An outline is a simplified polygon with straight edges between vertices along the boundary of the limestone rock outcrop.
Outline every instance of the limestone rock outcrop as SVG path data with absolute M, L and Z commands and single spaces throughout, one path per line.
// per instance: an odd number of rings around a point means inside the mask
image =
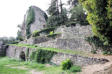
M 29 15 L 27 14 L 31 11 L 29 10 L 32 9 L 34 13 L 33 22 L 29 24 L 28 25 L 30 25 L 29 30 L 32 34 L 35 30 L 39 30 L 38 31 L 42 29 L 46 26 L 46 21 L 48 17 L 47 16 L 45 12 L 39 8 L 35 6 L 31 6 L 30 8 L 29 6 L 29 9 L 26 13 L 24 17 L 24 21 L 23 22 L 21 30 L 22 28 L 22 36 L 25 37 L 26 35 L 26 31 L 28 27 L 27 25 L 27 19 L 29 19 Z

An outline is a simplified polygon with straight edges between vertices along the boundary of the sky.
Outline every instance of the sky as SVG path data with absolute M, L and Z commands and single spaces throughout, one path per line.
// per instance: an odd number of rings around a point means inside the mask
M 18 28 L 17 26 L 18 24 L 22 24 L 24 17 L 25 14 L 28 9 L 31 5 L 34 5 L 40 8 L 45 11 L 47 10 L 50 4 L 50 0 L 0 0 L 0 37 L 16 37 L 17 35 Z M 68 1 L 66 0 L 62 0 L 64 3 Z

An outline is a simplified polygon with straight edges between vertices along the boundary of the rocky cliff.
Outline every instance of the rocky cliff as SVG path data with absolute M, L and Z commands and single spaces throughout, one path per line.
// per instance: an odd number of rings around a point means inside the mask
M 45 12 L 39 8 L 35 6 L 31 6 L 30 8 L 29 6 L 29 9 L 26 13 L 24 17 L 24 20 L 22 26 L 22 35 L 24 38 L 28 35 L 26 35 L 28 30 L 30 32 L 30 34 L 34 32 L 35 30 L 39 30 L 38 31 L 44 28 L 46 25 L 47 16 Z

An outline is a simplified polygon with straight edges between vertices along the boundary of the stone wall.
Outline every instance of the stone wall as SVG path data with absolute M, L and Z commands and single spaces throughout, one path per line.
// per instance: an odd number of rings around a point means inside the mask
M 58 32 L 62 34 L 61 39 L 73 39 L 71 38 L 80 39 L 86 39 L 84 38 L 92 35 L 92 32 L 91 25 L 83 26 L 79 25 L 81 24 L 76 24 L 76 26 L 69 26 L 71 27 L 62 26 L 58 27 L 55 32 Z
M 45 36 L 40 36 L 38 37 L 32 37 L 27 40 L 22 41 L 19 43 L 24 44 L 32 44 L 30 45 L 35 44 L 46 42 L 50 40 L 52 40 L 52 39 Z
M 88 57 L 78 56 L 80 55 L 74 55 L 62 53 L 58 53 L 56 54 L 52 57 L 51 62 L 57 65 L 60 65 L 62 61 L 66 60 L 67 59 L 71 59 L 75 66 L 76 65 L 83 66 L 90 65 L 98 63 L 102 64 L 106 62 L 108 62 L 108 60 L 104 59 L 100 59 Z M 9 49 L 8 47 L 6 54 L 7 52 L 7 56 L 11 58 L 20 59 L 20 53 L 23 52 L 24 52 L 26 56 L 27 53 L 28 48 L 29 50 L 29 55 L 28 56 L 30 56 L 30 54 L 34 51 L 36 51 L 36 48 L 31 48 L 23 47 L 13 46 L 9 46 Z M 27 58 L 29 57 L 25 57 Z
M 3 41 L 0 41 L 0 56 L 5 56 L 6 54 L 6 50 L 8 46 L 3 43 Z
M 58 28 L 56 28 L 58 29 L 54 31 L 56 32 L 60 32 L 61 34 L 62 35 L 58 38 L 54 40 L 46 41 L 48 42 L 39 43 L 37 44 L 38 46 L 49 47 L 57 48 L 64 49 L 78 50 L 82 51 L 91 52 L 92 48 L 92 46 L 84 39 L 87 37 L 92 35 L 91 26 L 90 25 L 86 26 L 75 25 L 77 26 L 73 27 L 75 26 L 68 27 L 62 26 Z
M 66 60 L 67 59 L 71 59 L 71 61 L 72 61 L 74 65 L 84 66 L 96 64 L 103 64 L 109 61 L 107 60 L 102 58 L 100 59 L 89 57 L 85 57 L 77 55 L 73 55 L 61 53 L 57 53 L 56 56 L 55 54 L 51 61 L 52 62 L 55 64 L 60 65 L 62 61 Z
M 26 54 L 28 49 L 29 49 L 29 57 L 31 53 L 31 52 L 37 49 L 33 49 L 25 47 L 12 46 L 9 46 L 7 50 L 6 55 L 7 56 L 11 58 L 18 59 L 20 59 L 20 53 L 23 52 Z

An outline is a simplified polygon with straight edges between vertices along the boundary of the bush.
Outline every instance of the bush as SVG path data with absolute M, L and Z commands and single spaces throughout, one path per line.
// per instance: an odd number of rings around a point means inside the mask
M 94 44 L 96 48 L 101 47 L 103 48 L 105 46 L 101 40 L 97 37 L 95 36 L 90 36 L 92 37 L 87 37 L 85 40 L 89 42 L 91 45 Z
M 56 38 L 58 34 L 59 35 L 61 33 L 54 33 L 52 34 L 47 35 L 47 37 Z
M 96 54 L 97 54 L 97 50 L 92 50 L 91 53 Z
M 70 69 L 71 72 L 81 72 L 81 67 L 79 66 L 72 66 Z
M 52 30 L 49 34 L 49 35 L 53 35 L 54 34 Z
M 103 53 L 105 55 L 112 55 L 112 50 L 104 50 Z
M 67 70 L 71 68 L 73 65 L 73 64 L 70 59 L 68 59 L 62 62 L 62 68 L 63 70 Z
M 35 37 L 36 37 L 40 35 L 39 32 L 39 30 L 38 32 L 37 30 L 33 32 L 32 36 Z
M 87 36 L 86 41 L 90 42 L 88 43 L 91 44 L 94 48 L 94 46 L 96 47 L 92 50 L 94 51 L 90 51 L 95 54 L 96 54 L 97 49 L 99 48 L 103 50 L 103 54 L 111 55 L 112 54 L 112 50 L 110 45 L 106 45 L 106 44 L 102 42 L 104 41 L 101 41 L 98 37 L 92 36 L 93 37 L 88 37 Z

